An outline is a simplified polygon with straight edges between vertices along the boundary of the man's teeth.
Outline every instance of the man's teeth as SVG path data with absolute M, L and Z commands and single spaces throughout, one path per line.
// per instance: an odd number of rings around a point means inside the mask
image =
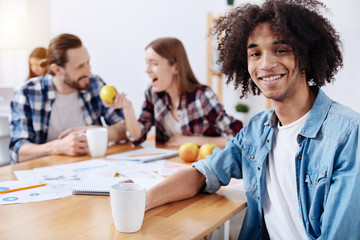
M 281 77 L 280 73 L 279 75 L 276 75 L 268 77 L 263 77 L 262 79 L 265 81 L 271 81 L 279 79 Z

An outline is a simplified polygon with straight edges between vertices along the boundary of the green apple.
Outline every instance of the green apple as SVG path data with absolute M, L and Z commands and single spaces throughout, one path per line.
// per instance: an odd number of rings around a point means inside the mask
M 103 101 L 104 100 L 110 104 L 112 103 L 117 93 L 116 88 L 114 86 L 110 85 L 105 85 L 101 88 L 100 93 L 100 97 Z
M 205 159 L 207 155 L 211 155 L 213 151 L 216 147 L 219 147 L 215 144 L 211 143 L 206 143 L 202 145 L 201 146 L 199 151 L 200 159 Z

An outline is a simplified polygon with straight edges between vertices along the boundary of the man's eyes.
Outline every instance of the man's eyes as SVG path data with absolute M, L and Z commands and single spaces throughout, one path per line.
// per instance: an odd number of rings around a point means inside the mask
M 279 48 L 281 49 L 277 49 L 276 48 L 275 53 L 285 53 L 290 51 L 287 49 Z
M 290 52 L 292 51 L 286 48 L 278 48 L 274 50 L 274 53 L 277 54 L 281 54 Z M 261 56 L 261 52 L 252 52 L 247 54 L 249 55 L 247 56 L 252 57 L 257 57 Z
M 254 53 L 250 53 L 249 56 L 250 57 L 255 57 L 260 56 L 260 53 L 256 52 L 252 52 Z

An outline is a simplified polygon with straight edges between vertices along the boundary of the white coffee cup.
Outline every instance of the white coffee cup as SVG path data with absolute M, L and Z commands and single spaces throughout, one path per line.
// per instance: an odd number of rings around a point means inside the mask
M 111 185 L 110 194 L 111 210 L 114 223 L 116 230 L 120 232 L 127 233 L 136 232 L 140 229 L 142 225 L 145 212 L 146 194 L 146 190 L 145 186 L 139 184 L 133 183 L 119 183 L 112 186 Z
M 108 144 L 108 129 L 104 127 L 98 127 L 94 128 L 89 128 L 86 130 L 86 134 L 87 142 L 91 157 L 97 157 L 104 156 L 106 153 L 107 148 Z

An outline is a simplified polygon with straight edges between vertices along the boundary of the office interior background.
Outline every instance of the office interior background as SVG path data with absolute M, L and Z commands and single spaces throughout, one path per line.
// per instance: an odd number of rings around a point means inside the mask
M 137 115 L 139 115 L 144 98 L 144 92 L 151 82 L 145 71 L 144 49 L 146 45 L 156 38 L 169 36 L 178 38 L 183 42 L 195 75 L 201 83 L 206 84 L 207 72 L 207 15 L 210 11 L 216 17 L 229 11 L 232 7 L 227 5 L 226 0 L 136 0 L 0 0 L 0 88 L 17 88 L 23 84 L 28 74 L 28 56 L 33 48 L 41 46 L 47 47 L 50 39 L 61 33 L 71 33 L 80 37 L 89 53 L 92 72 L 101 76 L 106 83 L 115 86 L 119 92 L 125 92 L 133 104 Z M 358 12 L 360 2 L 353 0 L 340 1 L 336 0 L 322 0 L 327 6 L 329 11 L 325 13 L 340 34 L 343 43 L 344 57 L 344 68 L 339 71 L 334 84 L 323 88 L 330 97 L 360 112 L 360 82 L 358 78 L 358 68 L 360 52 L 360 16 Z M 266 100 L 263 96 L 253 96 L 240 100 L 240 90 L 234 90 L 232 83 L 225 86 L 226 76 L 223 76 L 223 97 L 222 101 L 227 112 L 231 115 L 235 114 L 235 105 L 239 102 L 246 102 L 250 107 L 249 117 L 264 109 Z M 258 0 L 235 0 L 234 7 L 248 2 L 262 3 Z M 0 135 L 7 131 L 2 120 Z M 217 91 L 216 84 L 212 86 Z

